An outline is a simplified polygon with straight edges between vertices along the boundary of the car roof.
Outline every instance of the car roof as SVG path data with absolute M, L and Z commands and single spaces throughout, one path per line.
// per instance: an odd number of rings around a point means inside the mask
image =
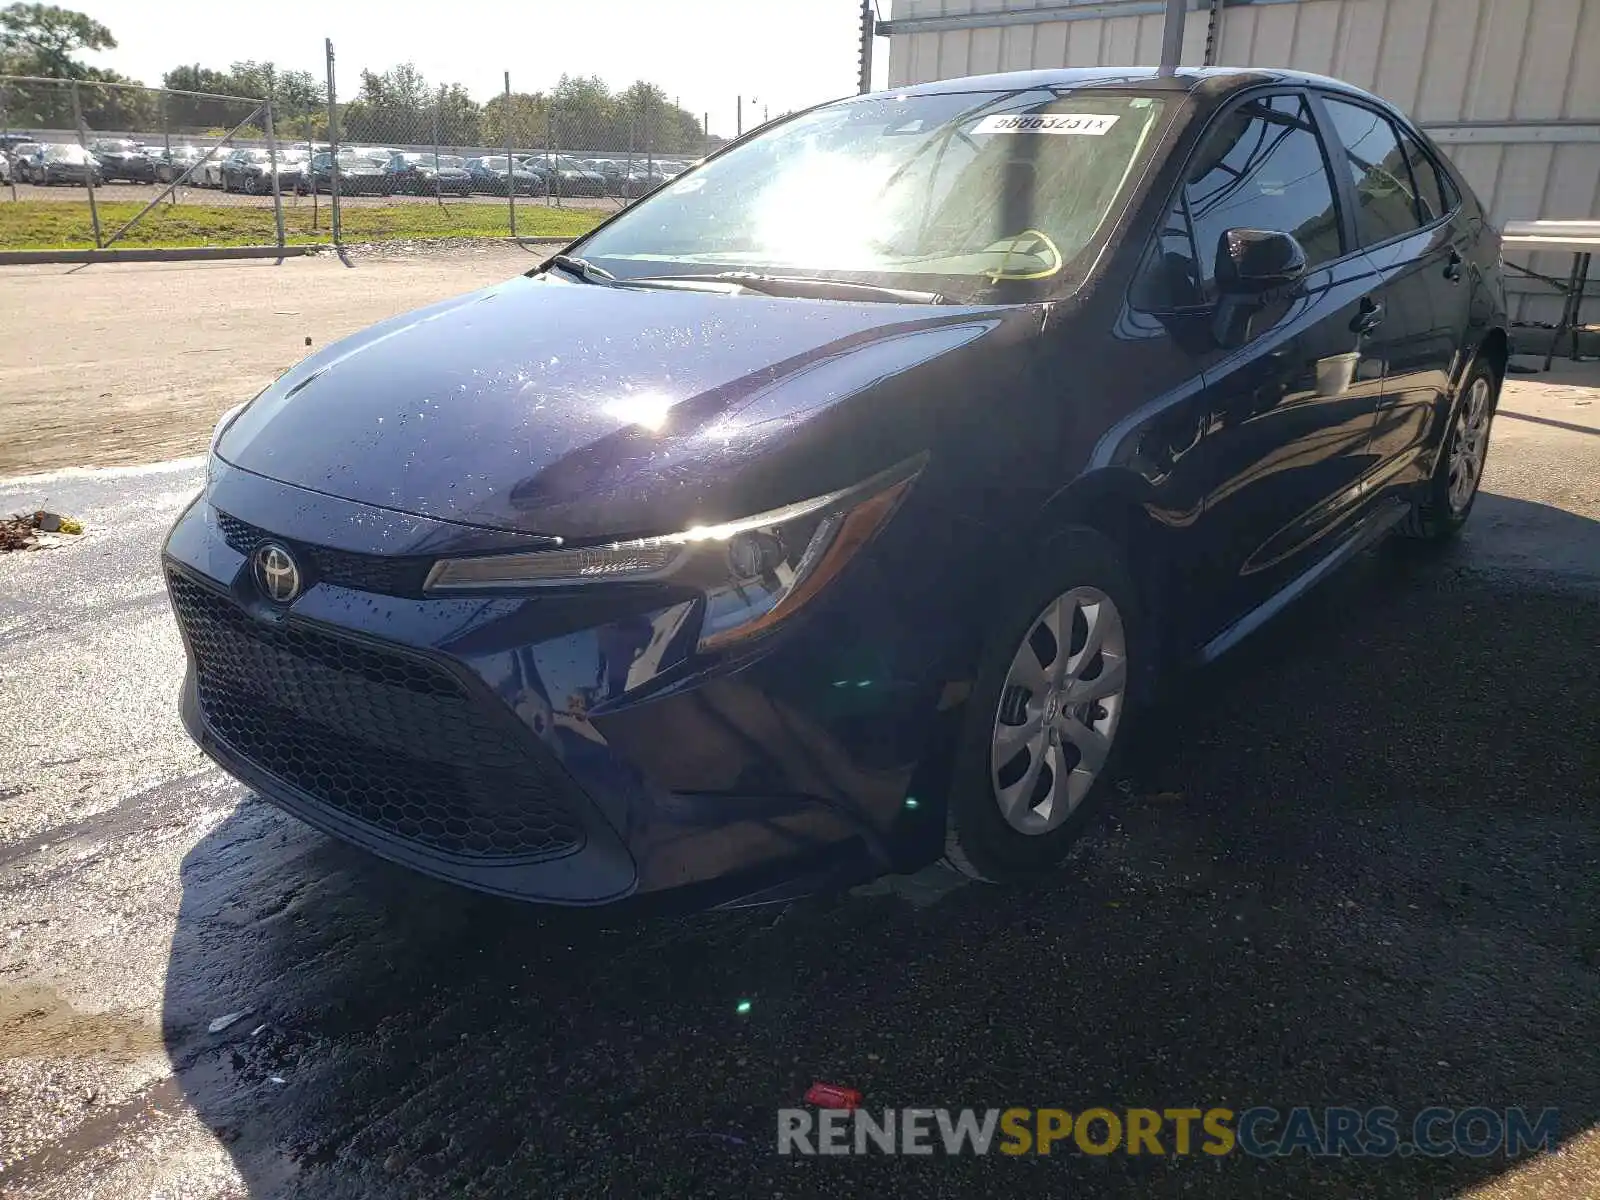
M 1180 67 L 1173 70 L 1144 66 L 1045 69 L 959 77 L 887 90 L 891 95 L 931 95 L 977 91 L 1003 91 L 1036 88 L 1105 88 L 1183 94 L 1200 93 L 1207 98 L 1218 99 L 1249 87 L 1269 83 L 1308 85 L 1370 97 L 1371 93 L 1331 77 L 1281 68 L 1257 67 Z

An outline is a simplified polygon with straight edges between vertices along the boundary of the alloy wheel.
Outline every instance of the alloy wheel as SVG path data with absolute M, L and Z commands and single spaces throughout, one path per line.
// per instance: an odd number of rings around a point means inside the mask
M 1082 803 L 1107 761 L 1125 703 L 1128 673 L 1126 633 L 1121 615 L 1110 596 L 1094 587 L 1080 585 L 1058 596 L 1037 616 L 1013 658 L 1003 689 L 990 744 L 990 772 L 995 800 L 1010 827 L 1027 835 L 1043 835 L 1059 827 Z
M 1471 503 L 1480 482 L 1487 449 L 1491 420 L 1491 384 L 1487 377 L 1480 375 L 1473 380 L 1462 406 L 1450 439 L 1448 500 L 1453 514 L 1461 515 Z

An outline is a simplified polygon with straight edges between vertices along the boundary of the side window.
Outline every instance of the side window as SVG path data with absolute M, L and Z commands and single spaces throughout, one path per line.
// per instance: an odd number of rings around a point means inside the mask
M 1146 312 L 1160 312 L 1197 306 L 1203 303 L 1205 298 L 1187 216 L 1181 194 L 1177 203 L 1170 209 L 1156 233 L 1141 269 L 1131 297 L 1134 306 Z
M 1199 282 L 1209 295 L 1214 278 L 1215 254 L 1221 233 L 1231 228 L 1254 228 L 1291 233 L 1302 244 L 1311 268 L 1340 256 L 1343 252 L 1335 190 L 1306 100 L 1296 95 L 1278 95 L 1250 101 L 1230 112 L 1209 132 L 1191 164 L 1184 193 L 1199 260 Z
M 1418 200 L 1418 214 L 1423 223 L 1430 223 L 1448 213 L 1453 207 L 1439 168 L 1411 135 L 1402 130 L 1401 137 Z
M 1339 138 L 1345 162 L 1355 185 L 1357 200 L 1356 226 L 1361 246 L 1367 246 L 1410 232 L 1423 224 L 1406 157 L 1393 126 L 1378 111 L 1325 96 L 1327 108 Z

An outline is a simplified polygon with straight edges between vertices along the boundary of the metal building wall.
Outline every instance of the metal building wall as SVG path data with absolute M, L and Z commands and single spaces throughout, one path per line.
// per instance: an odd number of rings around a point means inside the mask
M 1452 158 L 1498 221 L 1523 218 L 1600 218 L 1600 0 L 1217 0 L 1191 0 L 1182 62 L 1197 65 L 1205 61 L 1208 33 L 1214 33 L 1213 61 L 1226 65 L 1286 66 L 1336 76 L 1385 96 L 1421 123 Z M 1155 64 L 1159 57 L 1163 18 L 1160 0 L 895 0 L 890 22 L 889 85 L 1031 67 Z M 1516 316 L 1554 322 L 1560 305 L 1539 283 L 1514 281 Z M 1548 275 L 1566 276 L 1566 256 L 1543 254 L 1520 261 Z

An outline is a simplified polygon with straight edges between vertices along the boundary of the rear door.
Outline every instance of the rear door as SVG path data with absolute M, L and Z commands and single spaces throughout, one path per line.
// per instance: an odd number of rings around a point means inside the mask
M 1189 637 L 1204 642 L 1278 593 L 1324 553 L 1330 537 L 1361 506 L 1373 419 L 1381 392 L 1381 364 L 1364 353 L 1364 306 L 1377 279 L 1364 257 L 1349 246 L 1337 188 L 1308 101 L 1297 89 L 1251 94 L 1214 118 L 1189 165 L 1185 183 L 1150 265 L 1160 291 L 1187 301 L 1168 318 L 1178 337 L 1201 350 L 1204 376 L 1199 441 L 1178 459 L 1174 470 L 1186 476 L 1178 490 L 1203 497 L 1190 542 L 1198 558 L 1190 575 L 1202 585 L 1188 601 Z M 1218 299 L 1214 273 L 1218 242 L 1233 227 L 1292 233 L 1307 252 L 1308 272 L 1298 285 L 1263 300 L 1243 329 L 1224 339 L 1213 328 Z
M 1381 281 L 1376 293 L 1382 319 L 1373 326 L 1369 349 L 1384 362 L 1383 392 L 1374 420 L 1372 450 L 1376 460 L 1375 489 L 1404 489 L 1426 478 L 1431 465 L 1427 451 L 1447 397 L 1469 294 L 1462 285 L 1464 234 L 1449 217 L 1438 173 L 1422 148 L 1377 106 L 1356 99 L 1319 92 L 1334 157 L 1343 166 L 1341 182 L 1354 214 L 1357 238 Z

